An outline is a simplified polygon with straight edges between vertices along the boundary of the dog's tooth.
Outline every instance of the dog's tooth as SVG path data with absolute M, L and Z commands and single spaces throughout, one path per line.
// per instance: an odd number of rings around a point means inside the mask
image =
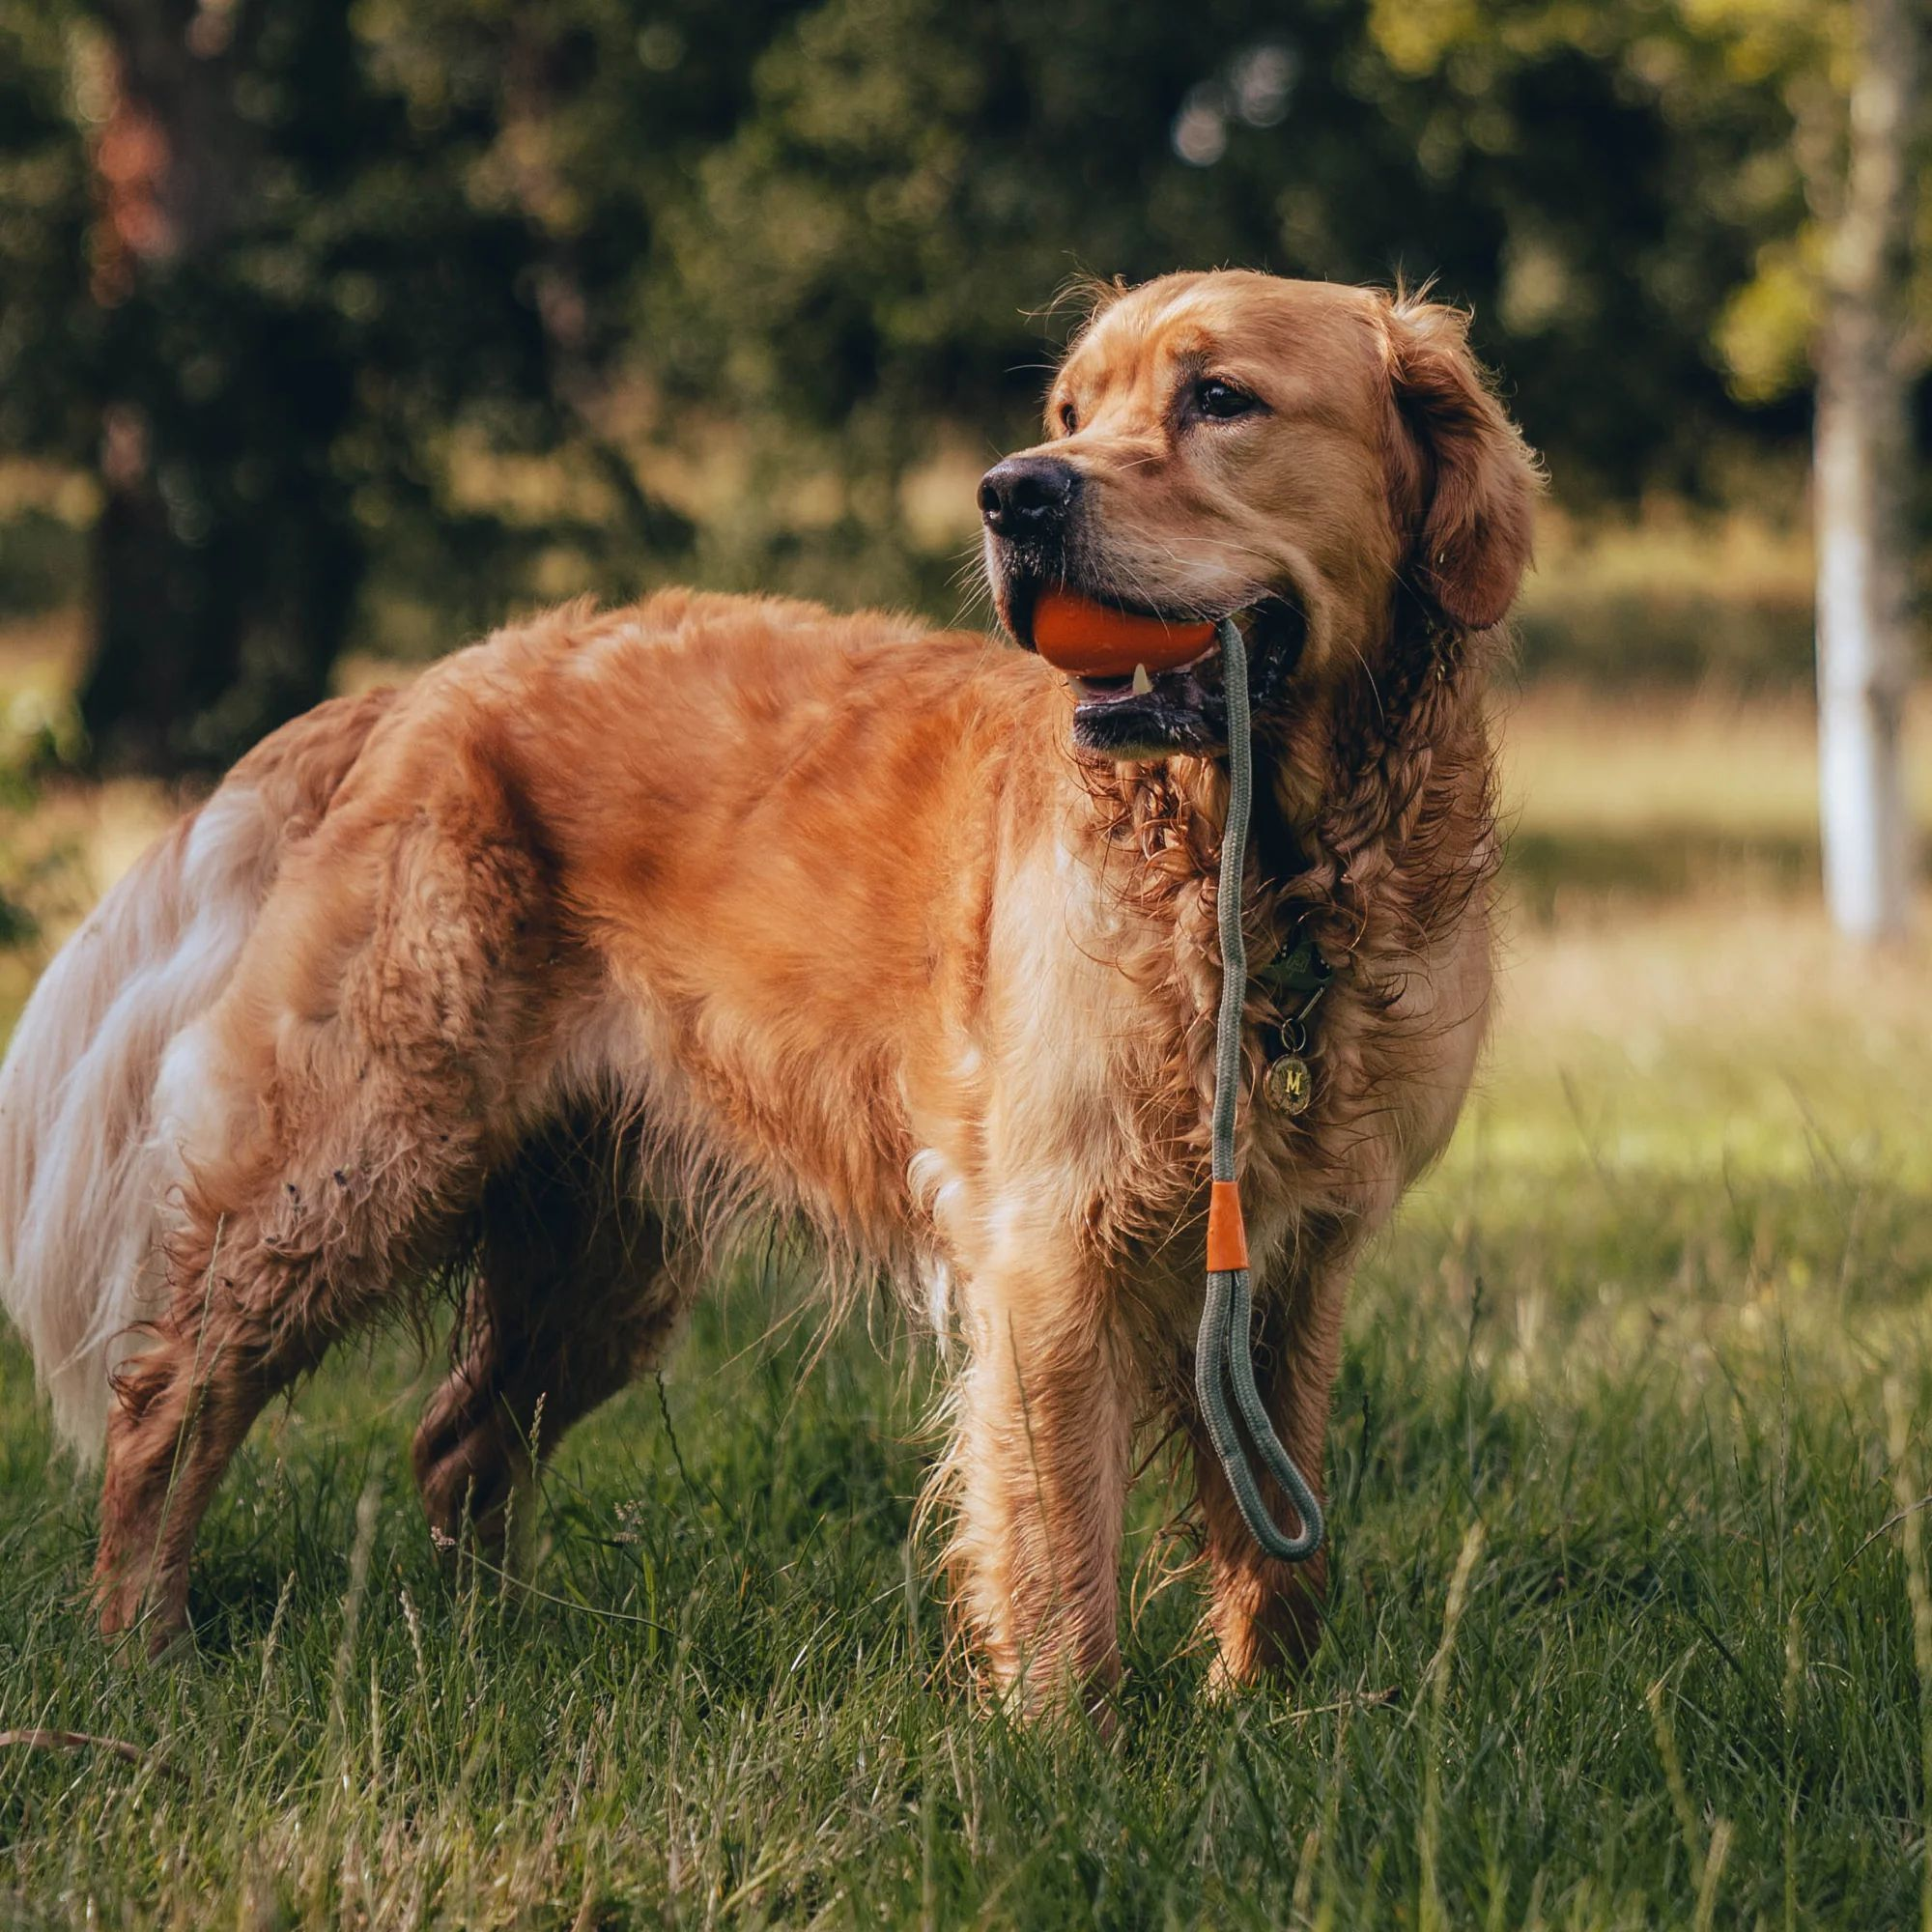
M 1133 674 L 1132 687 L 1134 694 L 1144 696 L 1150 694 L 1152 689 L 1152 683 L 1145 664 L 1137 664 Z

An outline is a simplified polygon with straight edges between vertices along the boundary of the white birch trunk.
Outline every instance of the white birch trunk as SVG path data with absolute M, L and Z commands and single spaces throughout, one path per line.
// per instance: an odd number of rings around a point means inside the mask
M 1864 941 L 1897 938 L 1908 923 L 1914 857 L 1901 742 L 1912 658 L 1907 617 L 1907 506 L 1912 450 L 1904 333 L 1914 199 L 1910 161 L 1918 57 L 1913 0 L 1853 0 L 1859 45 L 1850 106 L 1850 167 L 1832 238 L 1818 355 L 1813 490 L 1817 562 L 1817 632 L 1822 842 L 1828 903 L 1838 929 Z

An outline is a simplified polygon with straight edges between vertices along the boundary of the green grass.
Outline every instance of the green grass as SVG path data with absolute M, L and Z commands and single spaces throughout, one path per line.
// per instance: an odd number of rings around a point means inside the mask
M 1925 1489 L 1932 1397 L 1932 1158 L 1922 961 L 1851 970 L 1804 910 L 1772 903 L 1613 916 L 1521 937 L 1497 1049 L 1455 1150 L 1378 1250 L 1356 1290 L 1330 1448 L 1337 1587 L 1322 1647 L 1292 1690 L 1208 1705 L 1178 1492 L 1155 1470 L 1136 1507 L 1121 1737 L 1017 1731 L 972 1701 L 911 1530 L 933 1368 L 888 1318 L 851 1323 L 813 1364 L 810 1325 L 784 1327 L 784 1288 L 748 1281 L 706 1307 L 659 1392 L 648 1381 L 570 1437 L 541 1498 L 535 1596 L 450 1565 L 431 1548 L 405 1474 L 405 1443 L 427 1378 L 400 1341 L 339 1362 L 259 1428 L 208 1520 L 194 1592 L 195 1652 L 161 1668 L 110 1663 L 86 1623 L 89 1489 L 47 1467 L 48 1438 L 18 1350 L 0 1347 L 0 1725 L 87 1731 L 139 1750 L 0 1748 L 0 1925 L 1904 1925 L 1919 1918 L 1925 1842 L 1922 1711 L 1896 1496 Z M 1902 1471 L 1888 1440 L 1887 1380 L 1910 1427 Z M 1444 1634 L 1459 1556 L 1468 1561 L 1453 1646 Z

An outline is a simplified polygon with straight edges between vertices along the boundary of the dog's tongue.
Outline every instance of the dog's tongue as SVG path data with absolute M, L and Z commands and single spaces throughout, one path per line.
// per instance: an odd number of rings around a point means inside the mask
M 1215 627 L 1210 621 L 1170 622 L 1157 617 L 1125 611 L 1060 588 L 1041 592 L 1033 611 L 1033 639 L 1041 658 L 1069 674 L 1092 677 L 1132 676 L 1138 668 L 1166 669 L 1190 662 L 1211 643 Z

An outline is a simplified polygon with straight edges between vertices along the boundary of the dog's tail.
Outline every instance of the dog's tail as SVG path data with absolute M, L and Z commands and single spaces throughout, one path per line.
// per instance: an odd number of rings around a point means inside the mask
M 60 1433 L 84 1461 L 98 1453 L 107 1417 L 112 1371 L 140 1346 L 133 1325 L 155 1312 L 160 1223 L 181 1167 L 174 1136 L 156 1111 L 156 1086 L 169 1046 L 214 1004 L 228 980 L 286 852 L 316 827 L 394 693 L 327 701 L 272 735 L 242 761 L 206 804 L 174 825 L 105 896 L 47 967 L 19 1019 L 0 1072 L 0 1301 L 26 1340 Z

